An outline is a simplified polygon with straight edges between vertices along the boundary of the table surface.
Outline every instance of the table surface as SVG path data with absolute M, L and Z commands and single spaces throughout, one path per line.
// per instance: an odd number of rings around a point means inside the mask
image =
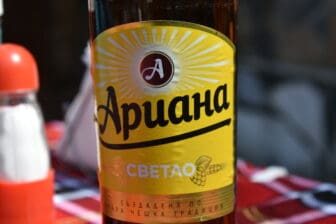
M 294 223 L 325 224 L 336 224 L 336 203 L 334 203 L 336 192 L 336 186 L 328 183 L 323 183 L 293 175 L 282 176 L 278 178 L 260 183 L 252 181 L 256 174 L 264 173 L 270 169 L 269 167 L 260 168 L 240 160 L 237 164 L 237 216 L 236 220 L 238 224 L 249 224 L 253 223 L 266 224 L 290 224 Z M 101 224 L 100 202 L 98 186 L 95 173 L 76 169 L 67 165 L 61 161 L 55 159 L 54 166 L 56 170 L 54 203 L 56 210 L 56 224 Z

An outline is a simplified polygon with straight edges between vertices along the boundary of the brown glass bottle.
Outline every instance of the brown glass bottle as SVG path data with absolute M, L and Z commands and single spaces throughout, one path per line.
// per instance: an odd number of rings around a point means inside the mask
M 237 0 L 89 0 L 89 8 L 91 41 L 94 41 L 97 36 L 108 29 L 119 25 L 142 21 L 155 21 L 159 20 L 178 21 L 183 21 L 203 25 L 214 29 L 225 35 L 235 44 L 236 17 L 237 9 Z M 202 222 L 195 222 L 193 223 L 212 224 L 235 224 L 234 211 L 229 214 L 222 217 Z M 122 224 L 135 223 L 114 219 L 103 214 L 103 224 Z

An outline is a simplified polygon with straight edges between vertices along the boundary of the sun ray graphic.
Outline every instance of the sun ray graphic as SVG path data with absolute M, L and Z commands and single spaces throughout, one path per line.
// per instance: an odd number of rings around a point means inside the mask
M 151 34 L 152 38 L 152 42 L 155 43 L 156 43 L 157 33 L 157 29 L 152 29 L 151 32 L 152 36 Z
M 117 42 L 112 38 L 108 38 L 108 42 L 109 42 L 119 50 L 120 50 L 124 53 L 126 54 L 129 52 Z
M 164 41 L 164 40 L 166 36 L 167 30 L 166 29 L 162 29 L 161 32 L 161 37 L 160 44 L 165 44 Z
M 147 31 L 144 29 L 142 31 L 141 29 L 143 40 L 143 41 L 145 44 L 148 43 L 146 44 L 151 43 L 149 40 Z
M 97 52 L 102 55 L 107 56 L 107 58 L 111 58 L 115 60 L 116 61 L 127 61 L 127 58 L 126 57 L 122 57 L 118 56 L 115 54 L 114 54 L 111 52 L 102 48 L 103 47 L 97 47 Z
M 125 34 L 126 33 L 121 33 L 120 35 L 125 42 L 127 43 L 130 48 L 135 48 L 134 44 L 131 42 Z
M 103 33 L 95 43 L 96 44 L 95 51 L 96 58 L 95 73 L 99 78 L 99 87 L 105 88 L 111 85 L 118 91 L 118 97 L 125 98 L 137 98 L 145 96 L 160 95 L 171 95 L 172 91 L 188 91 L 206 87 L 210 85 L 218 85 L 225 75 L 233 72 L 233 63 L 232 59 L 233 55 L 232 46 L 223 40 L 218 41 L 218 35 L 192 27 L 186 27 L 170 25 L 150 24 L 145 23 L 140 25 L 119 27 L 117 31 L 113 28 Z M 173 78 L 163 85 L 157 87 L 149 84 L 144 80 L 140 66 L 146 55 L 153 53 L 160 52 L 167 57 L 172 65 L 173 71 Z M 159 64 L 154 64 L 155 59 L 152 64 L 147 69 L 152 69 L 151 76 L 158 76 L 157 71 Z
M 131 31 L 132 36 L 135 41 L 136 46 L 140 48 L 141 46 L 142 45 L 138 35 L 136 31 L 134 30 Z
M 195 53 L 192 51 L 188 54 L 186 54 L 187 60 L 190 60 L 196 57 L 198 57 L 203 56 L 212 52 L 216 50 L 222 46 L 224 46 L 220 43 L 205 49 L 199 52 Z
M 199 45 L 206 37 L 206 35 L 203 35 L 201 36 L 194 41 L 181 51 L 182 55 L 185 51 L 186 52 L 189 50 L 194 48 L 195 50 L 195 46 Z
M 186 31 L 182 37 L 179 41 L 175 46 L 172 46 L 172 47 L 177 49 L 180 48 L 183 43 L 185 43 L 185 42 L 187 39 L 192 33 L 191 31 Z
M 176 29 L 174 29 L 171 35 L 170 36 L 170 37 L 167 43 L 168 46 L 172 46 L 173 39 L 174 40 L 175 40 L 177 33 L 178 35 L 178 30 Z

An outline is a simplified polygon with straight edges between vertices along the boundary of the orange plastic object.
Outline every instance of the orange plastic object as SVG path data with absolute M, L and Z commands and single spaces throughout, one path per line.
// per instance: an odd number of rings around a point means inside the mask
M 55 120 L 56 121 L 50 121 L 45 124 L 45 129 L 47 140 L 48 145 L 51 150 L 52 150 L 56 149 L 62 138 L 64 134 L 65 130 L 65 124 L 63 121 L 59 121 Z
M 18 183 L 0 182 L 0 223 L 9 224 L 50 224 L 54 223 L 54 215 L 53 196 L 54 190 L 53 186 L 54 180 L 54 173 L 51 169 L 46 179 L 38 181 L 25 183 Z
M 36 62 L 32 54 L 28 50 L 21 46 L 15 44 L 7 43 L 0 45 L 0 93 L 3 92 L 22 92 L 26 91 L 37 90 L 39 86 L 38 70 Z

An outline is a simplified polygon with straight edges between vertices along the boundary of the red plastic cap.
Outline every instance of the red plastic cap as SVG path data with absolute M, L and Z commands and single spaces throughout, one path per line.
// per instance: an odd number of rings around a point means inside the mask
M 35 60 L 32 54 L 28 50 L 21 46 L 14 44 L 7 43 L 0 45 L 0 92 L 16 92 L 31 91 L 38 90 L 39 86 L 38 68 Z
M 42 180 L 32 182 L 22 183 L 12 183 L 0 181 L 0 223 L 9 224 L 53 224 L 55 220 L 55 214 L 53 202 L 53 196 L 54 190 L 53 186 L 54 182 L 54 172 L 55 171 L 51 170 L 46 178 Z

